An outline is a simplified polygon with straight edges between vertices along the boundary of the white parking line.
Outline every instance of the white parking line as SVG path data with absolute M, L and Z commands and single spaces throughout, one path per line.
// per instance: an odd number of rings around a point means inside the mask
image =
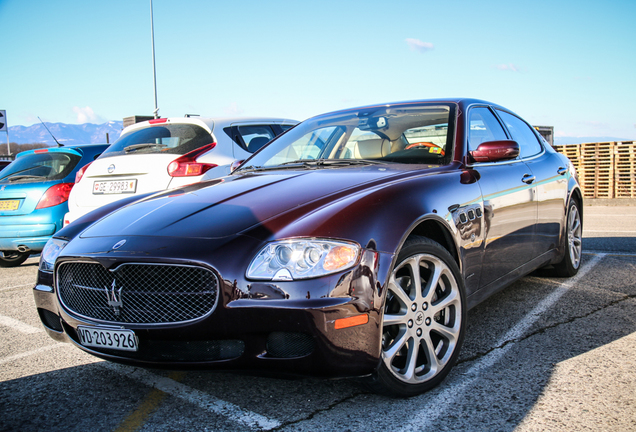
M 619 256 L 632 257 L 636 257 L 636 253 L 620 252 L 600 251 L 583 251 L 583 254 L 588 255 L 594 255 L 603 254 L 607 256 Z
M 0 326 L 9 327 L 20 332 L 28 334 L 32 334 L 37 333 L 44 332 L 43 328 L 34 327 L 30 325 L 24 323 L 18 320 L 6 316 L 0 315 Z
M 17 286 L 0 288 L 0 292 L 12 290 L 20 288 L 28 287 L 32 287 L 35 285 L 33 284 L 25 284 L 23 285 L 19 285 Z
M 592 230 L 584 229 L 582 234 L 593 233 L 619 233 L 632 234 L 636 234 L 636 231 L 616 230 L 607 229 L 603 230 Z
M 189 387 L 172 379 L 151 373 L 144 369 L 107 362 L 100 362 L 99 365 L 132 379 L 198 406 L 206 410 L 223 416 L 227 418 L 252 428 L 257 428 L 267 430 L 275 428 L 281 425 L 279 421 L 270 419 L 261 415 L 244 409 L 231 403 L 224 401 L 204 392 Z
M 419 409 L 409 423 L 404 426 L 400 431 L 420 431 L 430 429 L 432 422 L 439 417 L 448 413 L 448 409 L 461 394 L 480 377 L 481 372 L 497 363 L 515 344 L 515 343 L 542 314 L 554 304 L 575 284 L 603 259 L 606 254 L 597 254 L 585 266 L 580 269 L 576 276 L 572 277 L 562 284 L 543 300 L 497 342 L 496 346 L 502 346 L 487 354 L 478 361 L 464 374 L 446 385 L 440 393 L 433 396 L 432 400 Z
M 69 344 L 63 343 L 57 343 L 53 345 L 48 345 L 37 349 L 22 353 L 11 356 L 0 360 L 0 365 L 11 362 L 17 360 L 44 352 L 61 347 L 70 346 Z

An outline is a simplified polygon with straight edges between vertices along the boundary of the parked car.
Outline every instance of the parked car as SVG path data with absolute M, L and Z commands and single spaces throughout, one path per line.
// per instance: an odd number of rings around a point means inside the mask
M 181 118 L 163 118 L 137 123 L 124 129 L 120 137 L 99 159 L 85 167 L 69 199 L 69 212 L 65 217 L 65 225 L 99 207 L 127 196 L 168 189 L 200 181 L 204 178 L 215 178 L 229 174 L 232 162 L 245 159 L 276 136 L 297 124 L 295 120 L 276 118 L 211 118 L 185 117 Z
M 32 253 L 38 253 L 55 232 L 63 227 L 63 218 L 68 209 L 67 200 L 75 181 L 77 171 L 107 148 L 108 144 L 98 144 L 29 150 L 19 153 L 14 161 L 0 172 L 0 267 L 20 266 Z
M 330 113 L 306 120 L 249 158 L 229 176 L 139 198 L 131 198 L 97 210 L 60 231 L 42 253 L 34 295 L 40 318 L 49 335 L 103 359 L 146 367 L 236 369 L 335 377 L 363 376 L 375 391 L 403 397 L 418 394 L 440 383 L 456 361 L 465 335 L 467 310 L 524 275 L 544 266 L 562 277 L 576 274 L 581 263 L 582 197 L 574 167 L 566 157 L 554 151 L 526 121 L 499 105 L 472 99 L 447 99 L 375 105 Z

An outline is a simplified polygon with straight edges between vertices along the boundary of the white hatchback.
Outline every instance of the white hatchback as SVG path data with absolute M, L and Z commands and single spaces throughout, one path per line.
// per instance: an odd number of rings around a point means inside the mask
M 131 195 L 164 190 L 182 186 L 206 179 L 221 177 L 230 173 L 231 163 L 245 159 L 275 137 L 298 123 L 294 120 L 279 118 L 216 118 L 184 117 L 180 118 L 161 118 L 133 124 L 124 129 L 120 138 L 95 160 L 78 171 L 76 181 L 68 200 L 69 210 L 64 219 L 64 226 L 94 209 Z

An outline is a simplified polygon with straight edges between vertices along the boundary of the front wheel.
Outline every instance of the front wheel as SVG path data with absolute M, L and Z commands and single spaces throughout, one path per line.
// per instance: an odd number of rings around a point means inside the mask
M 577 273 L 581 263 L 582 251 L 582 225 L 579 206 L 576 200 L 571 201 L 566 218 L 566 232 L 562 242 L 565 249 L 565 255 L 561 262 L 554 265 L 554 272 L 555 276 L 564 277 L 572 277 Z
M 4 251 L 2 256 L 0 256 L 0 267 L 16 267 L 20 265 L 24 262 L 29 258 L 30 254 L 28 251 L 23 253 L 18 251 Z
M 382 362 L 370 380 L 371 389 L 379 393 L 402 397 L 420 394 L 439 384 L 447 375 L 457 359 L 464 336 L 466 318 L 465 293 L 458 266 L 446 249 L 432 240 L 421 237 L 413 237 L 407 241 L 398 256 L 397 263 L 390 277 L 384 308 L 382 331 Z

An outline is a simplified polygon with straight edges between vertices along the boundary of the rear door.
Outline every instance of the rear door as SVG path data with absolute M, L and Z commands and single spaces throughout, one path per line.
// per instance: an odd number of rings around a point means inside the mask
M 496 110 L 514 140 L 520 144 L 520 155 L 531 171 L 535 179 L 533 183 L 536 189 L 535 199 L 537 203 L 537 220 L 534 255 L 538 256 L 559 246 L 561 227 L 564 221 L 568 187 L 567 180 L 565 176 L 567 166 L 562 165 L 561 160 L 555 152 L 547 151 L 532 128 L 521 119 L 505 111 Z

